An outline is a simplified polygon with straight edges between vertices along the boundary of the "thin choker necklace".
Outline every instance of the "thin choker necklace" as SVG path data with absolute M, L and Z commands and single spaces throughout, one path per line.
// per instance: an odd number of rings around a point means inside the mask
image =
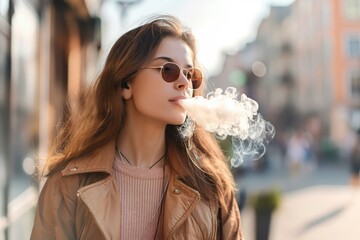
M 116 145 L 116 149 L 122 160 L 122 158 L 124 158 L 128 164 L 132 166 L 131 162 L 127 159 L 125 155 L 121 152 L 117 146 Z M 164 158 L 166 154 L 166 151 L 156 162 L 149 167 L 150 170 L 152 168 Z

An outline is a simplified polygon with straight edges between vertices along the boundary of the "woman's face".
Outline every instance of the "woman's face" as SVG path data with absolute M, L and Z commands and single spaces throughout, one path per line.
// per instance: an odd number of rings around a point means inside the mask
M 162 66 L 168 62 L 176 63 L 182 69 L 186 69 L 193 66 L 193 55 L 192 51 L 186 43 L 178 38 L 168 37 L 163 39 L 153 55 L 138 73 L 136 77 L 129 84 L 129 89 L 122 90 L 128 93 L 127 106 L 128 116 L 134 116 L 143 121 L 154 121 L 163 124 L 179 125 L 183 123 L 187 114 L 181 103 L 182 99 L 192 97 L 192 91 L 189 87 L 189 82 L 181 71 L 179 78 L 173 82 L 165 82 L 160 73 L 160 69 L 154 69 L 150 68 Z

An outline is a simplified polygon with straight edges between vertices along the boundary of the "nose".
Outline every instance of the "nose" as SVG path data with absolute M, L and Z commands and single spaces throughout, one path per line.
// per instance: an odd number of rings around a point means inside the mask
M 182 71 L 181 70 L 179 77 L 175 82 L 175 88 L 178 89 L 185 89 L 185 90 L 189 88 L 189 83 L 190 85 L 189 81 L 185 75 L 187 73 L 185 73 Z

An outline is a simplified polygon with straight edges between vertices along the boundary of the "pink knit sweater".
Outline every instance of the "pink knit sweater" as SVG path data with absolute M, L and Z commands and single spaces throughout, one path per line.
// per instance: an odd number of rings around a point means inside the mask
M 167 184 L 169 169 L 167 165 L 165 168 L 165 179 L 163 176 L 163 168 L 145 169 L 131 166 L 127 163 L 124 162 L 116 155 L 113 166 L 116 179 L 119 185 L 120 193 L 121 213 L 121 222 L 120 226 L 121 232 L 121 239 L 132 240 L 153 240 L 157 231 L 157 235 L 156 239 L 161 239 L 162 228 L 160 218 L 159 226 L 157 226 L 160 215 L 161 207 L 161 201 L 164 196 L 163 195 L 164 189 Z

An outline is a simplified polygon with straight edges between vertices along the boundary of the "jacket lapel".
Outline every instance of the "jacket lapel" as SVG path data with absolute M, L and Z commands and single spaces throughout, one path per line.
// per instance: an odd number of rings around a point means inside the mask
M 95 221 L 106 239 L 120 239 L 120 198 L 117 185 L 113 176 L 113 170 L 112 168 L 115 155 L 115 141 L 111 141 L 94 154 L 82 157 L 75 161 L 71 161 L 62 172 L 63 176 L 66 176 L 87 173 L 98 173 L 105 174 L 102 179 L 80 188 L 78 191 L 78 198 L 86 205 Z
M 84 187 L 78 190 L 78 197 L 83 201 L 88 208 L 106 239 L 120 239 L 119 233 L 120 223 L 120 202 L 118 189 L 115 182 L 113 177 L 109 176 L 108 177 L 100 181 Z
M 170 179 L 169 185 L 167 190 L 164 208 L 164 219 L 165 219 L 163 227 L 163 235 L 164 239 L 170 239 L 172 236 L 185 220 L 189 217 L 196 206 L 200 200 L 200 194 L 195 190 L 191 188 L 185 184 L 176 176 L 172 172 Z

